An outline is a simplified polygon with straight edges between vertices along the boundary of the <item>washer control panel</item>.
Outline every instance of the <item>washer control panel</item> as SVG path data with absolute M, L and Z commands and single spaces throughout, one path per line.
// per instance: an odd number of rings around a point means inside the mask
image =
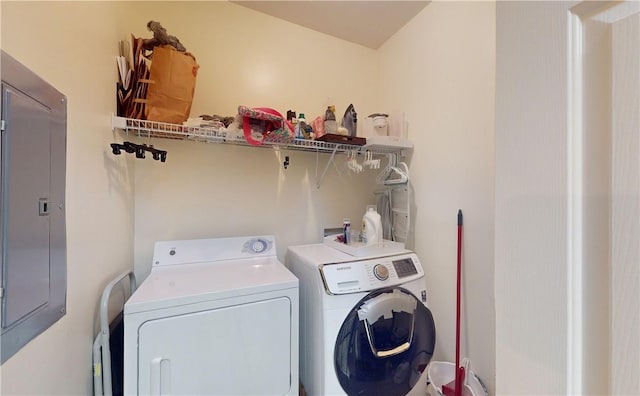
M 383 287 L 395 286 L 424 276 L 424 272 L 416 253 L 407 253 L 399 255 L 372 259 L 321 265 L 319 269 L 322 276 L 327 294 L 344 294 L 369 291 Z

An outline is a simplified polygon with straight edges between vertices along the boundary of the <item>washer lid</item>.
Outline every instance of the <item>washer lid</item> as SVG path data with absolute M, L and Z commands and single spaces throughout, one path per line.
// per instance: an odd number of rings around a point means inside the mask
M 246 295 L 293 288 L 298 288 L 298 280 L 276 257 L 255 257 L 257 258 L 201 263 L 185 264 L 177 266 L 162 266 L 154 267 L 150 274 L 129 299 L 125 304 L 124 310 L 125 314 L 152 310 Z
M 396 251 L 388 254 L 370 254 L 356 257 L 343 252 L 328 246 L 323 243 L 321 244 L 310 244 L 306 245 L 288 246 L 287 255 L 290 255 L 296 259 L 314 267 L 324 264 L 333 263 L 338 263 L 364 260 L 374 258 L 396 256 L 400 254 L 413 253 L 409 250 Z

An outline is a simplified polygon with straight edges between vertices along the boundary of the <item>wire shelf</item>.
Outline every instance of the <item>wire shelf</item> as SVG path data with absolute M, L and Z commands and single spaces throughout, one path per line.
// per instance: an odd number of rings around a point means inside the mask
M 127 133 L 146 138 L 161 138 L 196 141 L 202 142 L 231 144 L 255 147 L 270 147 L 283 148 L 301 151 L 333 153 L 331 154 L 353 152 L 363 153 L 369 150 L 375 154 L 397 153 L 404 156 L 404 150 L 413 148 L 409 146 L 404 147 L 392 146 L 386 146 L 378 144 L 372 147 L 340 143 L 327 142 L 315 140 L 297 139 L 286 143 L 265 141 L 262 146 L 251 146 L 242 135 L 234 134 L 222 129 L 181 125 L 161 122 L 126 118 L 112 115 L 112 129 L 119 129 Z

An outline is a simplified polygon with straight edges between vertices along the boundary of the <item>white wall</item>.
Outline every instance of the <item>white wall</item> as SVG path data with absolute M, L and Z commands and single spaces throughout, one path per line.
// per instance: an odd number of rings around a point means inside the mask
M 0 364 L 0 392 L 1 394 L 2 386 L 2 367 Z M 2 8 L 0 5 L 0 23 L 2 20 Z M 0 44 L 2 41 L 2 30 L 0 27 Z M 1 65 L 0 67 L 0 74 L 1 72 Z M 0 26 L 1 28 L 1 23 Z
M 640 394 L 640 378 L 637 374 L 640 370 L 640 170 L 640 74 L 640 12 L 614 23 L 612 29 L 613 91 L 612 190 L 612 245 L 611 258 L 612 262 L 611 285 L 611 362 L 612 394 Z
M 639 393 L 638 368 L 640 349 L 638 338 L 639 271 L 638 150 L 639 89 L 638 68 L 639 13 L 613 24 L 608 8 L 617 4 L 585 2 L 507 2 L 498 4 L 497 24 L 496 155 L 496 365 L 498 393 L 549 394 L 635 394 Z
M 136 162 L 135 257 L 136 273 L 143 277 L 150 269 L 153 245 L 156 240 L 203 238 L 243 235 L 275 234 L 279 256 L 284 259 L 287 245 L 321 242 L 323 227 L 341 227 L 343 217 L 350 217 L 353 224 L 359 224 L 367 203 L 375 203 L 374 195 L 376 170 L 357 175 L 347 171 L 344 155 L 337 156 L 336 165 L 342 175 L 332 165 L 318 190 L 316 186 L 316 154 L 255 148 L 155 140 L 155 146 L 169 151 L 167 162 L 141 161 Z M 122 35 L 131 32 L 140 37 L 151 37 L 145 26 L 149 19 L 160 21 L 170 34 L 176 35 L 196 57 L 200 65 L 192 115 L 205 114 L 235 115 L 239 104 L 272 107 L 284 114 L 288 108 L 305 113 L 308 120 L 323 114 L 330 97 L 335 105 L 339 120 L 350 102 L 361 116 L 375 111 L 376 52 L 227 2 L 157 3 L 130 3 L 123 18 Z M 324 169 L 329 156 L 320 155 L 319 173 Z M 289 169 L 283 169 L 282 162 L 287 154 L 290 158 Z
M 584 295 L 582 303 L 584 337 L 582 351 L 582 367 L 585 383 L 585 393 L 596 395 L 606 394 L 609 390 L 609 365 L 610 345 L 609 341 L 610 313 L 609 305 L 610 285 L 610 218 L 611 154 L 611 77 L 611 29 L 608 24 L 584 18 L 583 33 L 583 97 L 584 117 L 582 142 L 584 159 L 582 163 L 584 198 L 582 202 L 583 236 L 582 258 L 583 288 L 589 292 Z
M 0 364 L 0 394 L 2 390 L 2 367 Z M 2 20 L 2 6 L 0 6 L 0 23 Z M 2 30 L 0 27 L 0 44 L 2 41 Z M 0 67 L 0 74 L 1 72 L 1 65 Z M 0 26 L 1 28 L 1 23 Z
M 379 112 L 401 109 L 405 112 L 411 139 L 415 146 L 411 162 L 411 179 L 415 194 L 415 250 L 420 256 L 426 272 L 429 303 L 436 321 L 437 337 L 435 360 L 455 361 L 455 346 L 457 211 L 461 208 L 464 216 L 461 357 L 470 357 L 472 369 L 482 378 L 492 394 L 494 389 L 495 341 L 493 284 L 494 272 L 493 244 L 494 192 L 495 2 L 433 2 L 391 39 L 380 48 L 379 96 L 381 100 Z
M 567 75 L 567 27 L 569 2 L 497 2 L 496 119 L 496 205 L 495 228 L 496 358 L 496 393 L 501 394 L 561 394 L 568 392 L 567 373 L 568 292 L 567 285 L 568 208 Z
M 114 56 L 117 50 L 117 29 L 115 7 L 118 3 L 102 2 L 2 2 L 2 49 L 67 95 L 67 187 L 66 191 L 67 231 L 67 314 L 60 320 L 2 365 L 2 387 L 0 391 L 3 395 L 21 394 L 76 395 L 91 393 L 91 344 L 95 333 L 94 320 L 102 287 L 114 276 L 132 266 L 133 242 L 133 168 L 131 159 L 111 155 L 108 144 L 115 140 L 110 128 L 110 113 L 115 110 L 114 90 L 116 78 Z

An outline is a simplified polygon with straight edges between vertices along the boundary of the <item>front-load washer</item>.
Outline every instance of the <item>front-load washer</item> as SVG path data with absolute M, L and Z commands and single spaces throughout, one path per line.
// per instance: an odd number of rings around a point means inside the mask
M 194 395 L 298 395 L 299 307 L 299 280 L 277 260 L 274 236 L 247 237 L 155 242 L 151 273 L 124 305 L 124 394 L 129 395 L 153 395 L 157 394 Z
M 289 246 L 286 257 L 287 265 L 300 280 L 300 380 L 308 395 L 366 395 L 370 396 L 425 395 L 427 378 L 426 368 L 433 354 L 435 346 L 435 326 L 432 314 L 426 304 L 427 295 L 423 269 L 416 254 L 406 250 L 359 257 L 355 257 L 323 244 Z

